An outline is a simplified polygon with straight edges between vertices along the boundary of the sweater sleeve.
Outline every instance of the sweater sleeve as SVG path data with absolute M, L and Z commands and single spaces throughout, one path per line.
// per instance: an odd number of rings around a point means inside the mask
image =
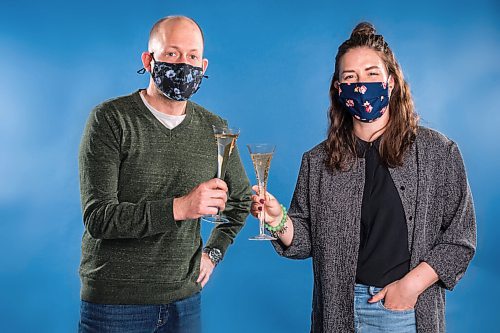
M 118 183 L 120 168 L 120 153 L 121 131 L 119 126 L 111 118 L 112 109 L 109 103 L 98 106 L 91 112 L 81 141 L 79 155 L 80 186 L 84 225 L 89 234 L 95 239 L 140 238 L 166 232 L 177 227 L 173 217 L 173 198 L 165 198 L 164 200 L 146 201 L 136 203 L 124 202 L 118 202 Z
M 452 290 L 464 274 L 475 252 L 476 244 L 476 223 L 472 197 L 466 175 L 462 157 L 456 144 L 452 143 L 450 147 L 448 159 L 444 165 L 446 173 L 446 177 L 442 191 L 443 199 L 446 203 L 444 209 L 443 219 L 441 222 L 441 232 L 433 247 L 424 259 L 437 273 L 440 280 L 448 290 Z
M 219 249 L 224 255 L 229 245 L 233 243 L 235 237 L 242 228 L 249 213 L 251 202 L 251 190 L 248 178 L 242 164 L 237 146 L 236 146 L 229 160 L 224 179 L 228 186 L 228 198 L 225 209 L 222 213 L 230 222 L 225 224 L 221 224 L 214 228 L 208 241 L 206 247 Z
M 310 216 L 309 179 L 310 169 L 307 154 L 304 154 L 303 156 L 296 186 L 289 210 L 288 215 L 292 221 L 294 230 L 294 234 L 290 246 L 286 247 L 279 241 L 272 241 L 275 250 L 282 256 L 294 259 L 305 259 L 311 256 Z

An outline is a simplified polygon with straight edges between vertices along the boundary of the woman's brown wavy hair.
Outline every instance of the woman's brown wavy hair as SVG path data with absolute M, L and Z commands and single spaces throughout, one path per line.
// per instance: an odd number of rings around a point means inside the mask
M 394 80 L 394 85 L 391 93 L 389 107 L 389 120 L 379 146 L 381 161 L 388 167 L 402 166 L 404 154 L 415 139 L 418 123 L 418 116 L 415 111 L 409 86 L 405 80 L 401 69 L 392 51 L 384 40 L 383 36 L 377 34 L 373 25 L 366 22 L 361 22 L 353 30 L 350 38 L 340 45 L 335 60 L 335 69 L 330 88 L 329 126 L 326 147 L 328 155 L 327 164 L 331 169 L 346 170 L 354 159 L 356 155 L 355 147 L 356 139 L 353 129 L 353 116 L 337 101 L 338 89 L 334 82 L 339 81 L 339 65 L 342 57 L 351 49 L 361 47 L 367 47 L 377 52 L 386 66 L 387 72 Z

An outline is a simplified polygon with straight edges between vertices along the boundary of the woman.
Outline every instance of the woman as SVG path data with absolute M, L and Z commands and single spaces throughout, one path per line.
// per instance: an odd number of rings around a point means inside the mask
M 445 289 L 452 290 L 463 275 L 475 252 L 476 232 L 473 204 L 461 156 L 456 144 L 438 132 L 419 126 L 408 84 L 404 80 L 401 69 L 388 45 L 370 23 L 360 23 L 338 50 L 330 91 L 331 105 L 329 110 L 330 124 L 327 139 L 304 155 L 289 213 L 270 193 L 266 197 L 253 195 L 252 214 L 256 217 L 265 207 L 267 228 L 280 239 L 272 243 L 280 255 L 295 259 L 313 258 L 314 284 L 311 332 L 445 332 Z

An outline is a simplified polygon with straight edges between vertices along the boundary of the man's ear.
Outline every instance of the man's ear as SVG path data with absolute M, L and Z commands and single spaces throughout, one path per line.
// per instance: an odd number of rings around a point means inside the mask
M 205 73 L 207 69 L 208 65 L 208 59 L 204 58 L 203 57 L 202 64 L 203 73 Z
M 142 53 L 141 58 L 144 69 L 148 72 L 151 72 L 151 62 L 153 58 L 151 53 L 146 51 Z

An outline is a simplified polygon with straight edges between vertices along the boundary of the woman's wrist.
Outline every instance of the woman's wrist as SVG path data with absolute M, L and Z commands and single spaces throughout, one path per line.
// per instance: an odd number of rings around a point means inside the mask
M 419 295 L 439 279 L 436 273 L 432 267 L 425 262 L 421 262 L 421 263 L 402 278 L 401 280 L 407 288 L 413 291 Z
M 265 227 L 270 232 L 272 236 L 278 238 L 279 236 L 284 234 L 287 230 L 287 212 L 286 208 L 282 205 L 280 205 L 281 207 L 281 211 L 279 223 L 269 224 L 271 223 L 266 223 Z
M 274 227 L 278 226 L 283 218 L 283 212 L 282 210 L 278 216 L 273 218 L 272 221 L 266 222 L 269 225 L 273 227 Z

